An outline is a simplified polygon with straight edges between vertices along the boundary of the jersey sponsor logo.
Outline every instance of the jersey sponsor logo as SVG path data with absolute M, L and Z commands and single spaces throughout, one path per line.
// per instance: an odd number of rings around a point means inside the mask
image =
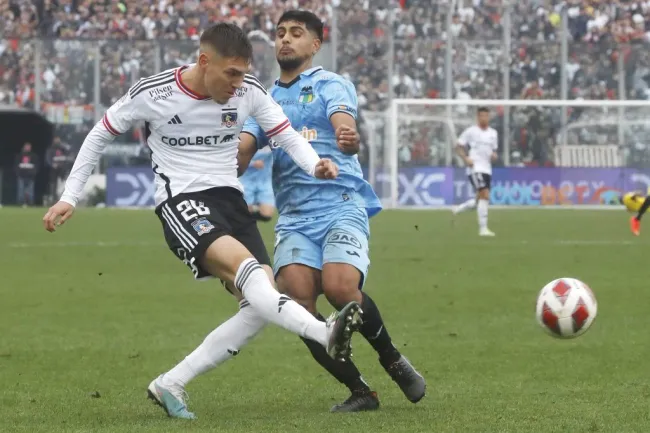
M 248 88 L 246 87 L 240 87 L 235 90 L 235 97 L 243 97 L 247 94 Z
M 234 140 L 235 135 L 233 134 L 227 134 L 222 138 L 221 143 L 228 142 Z
M 200 218 L 195 221 L 191 223 L 192 226 L 199 236 L 209 233 L 215 228 L 214 225 L 205 218 Z
M 327 239 L 326 243 L 331 244 L 339 244 L 351 246 L 358 249 L 362 248 L 360 241 L 353 235 L 349 233 L 339 231 L 331 234 L 329 238 Z
M 163 136 L 161 139 L 163 143 L 172 146 L 186 146 L 201 145 L 208 146 L 215 145 L 219 143 L 219 135 L 214 135 L 212 136 L 183 137 L 171 137 Z
M 312 86 L 306 86 L 301 89 L 299 96 L 299 102 L 305 104 L 313 102 L 314 98 L 314 94 Z
M 312 141 L 317 140 L 318 136 L 317 130 L 315 129 L 309 129 L 305 126 L 299 131 L 298 131 L 306 140 L 311 142 Z
M 223 109 L 222 116 L 221 115 L 222 123 L 222 127 L 230 128 L 236 125 L 237 125 L 238 115 L 237 111 L 234 107 L 233 109 Z
M 154 88 L 148 91 L 149 96 L 151 97 L 154 102 L 161 100 L 165 100 L 172 96 L 172 85 L 168 85 L 157 88 Z

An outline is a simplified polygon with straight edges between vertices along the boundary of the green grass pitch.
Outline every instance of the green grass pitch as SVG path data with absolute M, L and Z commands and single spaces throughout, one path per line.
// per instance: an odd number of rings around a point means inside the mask
M 634 238 L 628 231 L 626 214 L 622 211 L 494 210 L 489 214 L 497 239 L 478 238 L 475 214 L 462 214 L 452 227 L 449 212 L 387 211 L 372 220 L 370 276 L 366 288 L 377 301 L 393 339 L 428 380 L 428 395 L 417 406 L 409 403 L 380 367 L 372 349 L 359 335 L 355 340 L 355 361 L 380 397 L 382 408 L 374 413 L 339 415 L 327 413 L 331 405 L 346 398 L 347 391 L 317 366 L 297 337 L 275 328 L 267 329 L 234 359 L 189 385 L 190 407 L 200 418 L 194 422 L 171 420 L 144 397 L 149 380 L 172 366 L 202 341 L 206 334 L 236 311 L 236 304 L 216 282 L 194 282 L 189 271 L 168 250 L 162 239 L 160 224 L 152 211 L 82 210 L 54 235 L 41 228 L 42 209 L 0 209 L 0 432 L 560 432 L 650 432 L 650 303 L 648 237 Z M 556 340 L 542 332 L 534 320 L 535 297 L 544 284 L 561 275 L 582 279 L 592 287 L 599 302 L 599 315 L 590 331 L 576 340 Z M 261 226 L 269 247 L 272 243 L 272 225 Z M 332 310 L 322 303 L 324 313 Z

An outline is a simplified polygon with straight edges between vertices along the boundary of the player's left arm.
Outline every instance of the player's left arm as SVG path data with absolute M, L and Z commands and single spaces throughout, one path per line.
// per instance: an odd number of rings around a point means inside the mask
M 321 159 L 311 145 L 305 138 L 292 128 L 290 122 L 280 107 L 262 86 L 256 86 L 252 89 L 253 97 L 253 109 L 251 114 L 265 133 L 267 138 L 271 139 L 287 153 L 300 168 L 312 176 L 322 179 L 332 179 L 338 177 L 338 166 L 328 158 Z
M 354 155 L 358 153 L 360 149 L 360 136 L 357 129 L 356 121 L 358 104 L 356 90 L 353 84 L 346 80 L 339 78 L 322 83 L 318 93 L 322 94 L 326 104 L 326 109 L 327 115 L 335 131 L 338 148 L 344 153 L 348 155 Z

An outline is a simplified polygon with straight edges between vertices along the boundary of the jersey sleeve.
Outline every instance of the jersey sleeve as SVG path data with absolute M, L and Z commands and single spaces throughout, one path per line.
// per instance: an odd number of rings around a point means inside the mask
M 288 154 L 299 167 L 310 175 L 314 176 L 317 163 L 319 162 L 320 158 L 308 141 L 301 135 L 291 127 L 290 123 L 279 104 L 276 103 L 266 90 L 261 86 L 254 86 L 251 90 L 253 100 L 251 116 L 252 115 L 268 140 L 273 139 L 273 146 L 279 146 Z
M 329 119 L 332 115 L 338 112 L 342 112 L 351 115 L 355 120 L 357 117 L 358 105 L 356 89 L 352 83 L 343 79 L 327 81 L 321 88 L 319 93 L 322 94 L 326 104 L 326 112 Z
M 494 130 L 494 140 L 492 144 L 493 150 L 494 151 L 496 152 L 498 149 L 498 142 L 499 142 L 498 138 L 498 134 L 496 130 Z
M 246 133 L 252 135 L 256 140 L 256 146 L 258 150 L 263 148 L 268 145 L 268 140 L 263 130 L 258 124 L 253 117 L 249 117 L 245 122 L 241 133 Z
M 461 134 L 458 138 L 458 143 L 463 146 L 468 146 L 470 140 L 471 128 L 466 128 Z
M 127 93 L 110 107 L 87 135 L 78 153 L 65 185 L 65 189 L 60 200 L 70 204 L 76 206 L 86 184 L 107 145 L 113 141 L 116 137 L 130 129 L 134 122 L 142 119 L 146 108 L 138 99 L 134 99 Z

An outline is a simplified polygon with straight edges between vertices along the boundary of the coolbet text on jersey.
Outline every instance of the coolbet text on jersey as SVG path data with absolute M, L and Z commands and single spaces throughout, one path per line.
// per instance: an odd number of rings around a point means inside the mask
M 246 75 L 242 87 L 238 88 L 234 97 L 225 104 L 217 104 L 210 98 L 195 94 L 181 82 L 180 76 L 189 64 L 140 80 L 119 100 L 109 108 L 102 119 L 89 133 L 76 159 L 61 200 L 76 206 L 84 185 L 96 164 L 103 149 L 117 136 L 127 131 L 138 122 L 144 122 L 147 143 L 151 151 L 152 166 L 156 182 L 155 202 L 157 206 L 178 194 L 202 191 L 216 187 L 231 187 L 241 191 L 242 187 L 237 177 L 237 157 L 239 136 L 244 120 L 251 116 L 255 117 L 268 136 L 282 139 L 283 147 L 297 158 L 303 168 L 312 174 L 318 160 L 315 152 L 303 148 L 304 140 L 290 128 L 289 120 L 257 79 L 251 75 Z

